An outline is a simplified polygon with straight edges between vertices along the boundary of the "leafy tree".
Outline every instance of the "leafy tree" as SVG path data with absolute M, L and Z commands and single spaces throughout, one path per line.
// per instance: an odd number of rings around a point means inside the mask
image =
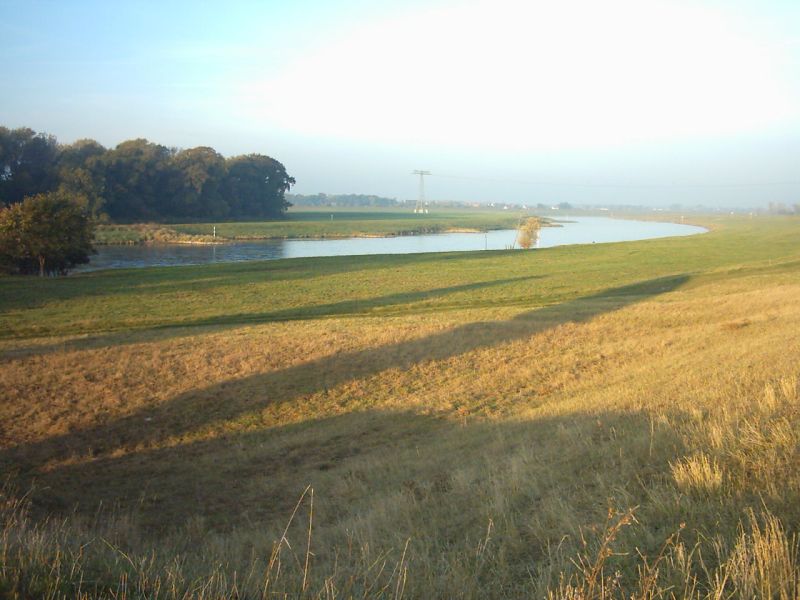
M 62 193 L 50 192 L 25 198 L 23 202 L 14 204 L 0 210 L 0 266 L 7 272 L 25 274 L 64 274 L 75 265 L 89 262 L 89 254 L 94 252 L 92 241 L 94 233 L 93 224 L 84 210 Z
M 52 191 L 68 196 L 93 218 L 127 222 L 173 219 L 220 219 L 230 217 L 280 217 L 290 205 L 285 194 L 295 182 L 281 163 L 265 155 L 253 154 L 226 159 L 212 148 L 206 147 L 179 150 L 140 139 L 128 140 L 109 150 L 94 140 L 86 139 L 60 147 L 54 137 L 25 128 L 11 130 L 0 126 L 0 207 L 22 201 L 25 197 Z
M 93 218 L 99 218 L 103 209 L 105 188 L 105 176 L 102 158 L 107 151 L 103 146 L 94 140 L 88 139 L 81 139 L 70 145 L 61 146 L 58 159 L 59 191 L 77 200 Z
M 205 217 L 220 218 L 227 216 L 231 209 L 223 194 L 223 187 L 226 175 L 225 158 L 210 147 L 198 147 L 191 149 L 180 151 L 173 157 L 172 164 L 178 178 L 176 188 L 173 192 L 169 206 L 161 213 L 169 216 L 201 218 Z
M 231 205 L 231 215 L 238 217 L 277 217 L 282 215 L 291 204 L 285 198 L 285 194 L 295 182 L 294 178 L 289 176 L 281 163 L 267 156 L 258 154 L 250 154 L 231 158 L 227 162 L 227 177 L 225 194 Z
M 56 137 L 41 133 L 37 133 L 29 128 L 20 128 L 12 130 L 0 126 L 0 205 L 18 202 L 27 196 L 51 190 L 57 185 L 56 161 L 58 154 Z
M 101 157 L 105 181 L 105 209 L 113 220 L 130 221 L 157 220 L 161 217 L 164 203 L 174 193 L 176 178 L 171 162 L 174 151 L 144 139 L 125 141 Z
M 536 217 L 531 217 L 519 226 L 517 237 L 517 241 L 522 249 L 528 249 L 532 247 L 538 238 L 541 225 L 540 220 Z

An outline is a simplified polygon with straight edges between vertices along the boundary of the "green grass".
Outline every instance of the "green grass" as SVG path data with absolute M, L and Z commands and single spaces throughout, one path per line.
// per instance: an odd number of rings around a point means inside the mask
M 97 272 L 56 279 L 0 279 L 0 470 L 9 474 L 9 489 L 0 494 L 0 594 L 12 597 L 262 597 L 673 598 L 796 598 L 800 592 L 800 467 L 800 369 L 800 219 L 706 217 L 707 235 L 524 251 L 325 258 Z
M 767 229 L 762 221 L 740 220 L 707 221 L 713 232 L 691 238 L 556 248 L 531 252 L 508 251 L 307 259 L 97 272 L 60 279 L 5 279 L 0 284 L 0 336 L 5 338 L 107 332 L 167 326 L 255 323 L 343 315 L 389 315 L 494 306 L 534 307 L 562 301 L 648 278 L 679 273 L 707 274 L 726 267 L 759 269 L 796 253 L 796 219 L 777 220 Z
M 211 233 L 207 234 L 202 233 L 195 235 L 177 231 L 173 226 L 160 224 L 134 224 L 130 225 L 114 224 L 100 224 L 95 230 L 95 243 L 103 245 L 126 245 L 150 243 L 211 243 L 215 241 Z
M 290 209 L 285 219 L 272 221 L 147 225 L 108 225 L 99 227 L 96 237 L 98 243 L 105 244 L 160 242 L 164 243 L 175 242 L 209 241 L 215 226 L 218 240 L 276 239 L 299 238 L 324 238 L 403 235 L 444 232 L 458 230 L 485 230 L 515 228 L 520 218 L 520 213 L 505 211 L 477 210 L 460 210 L 437 208 L 428 214 L 415 215 L 410 210 L 391 209 L 352 210 L 336 207 L 327 210 Z

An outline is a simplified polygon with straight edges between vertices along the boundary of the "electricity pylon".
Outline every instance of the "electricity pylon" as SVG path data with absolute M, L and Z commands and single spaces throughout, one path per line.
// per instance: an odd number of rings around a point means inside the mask
M 428 212 L 425 206 L 424 179 L 424 175 L 431 175 L 431 172 L 426 170 L 415 170 L 411 173 L 419 176 L 419 198 L 417 202 L 416 206 L 414 210 L 415 213 L 426 213 Z

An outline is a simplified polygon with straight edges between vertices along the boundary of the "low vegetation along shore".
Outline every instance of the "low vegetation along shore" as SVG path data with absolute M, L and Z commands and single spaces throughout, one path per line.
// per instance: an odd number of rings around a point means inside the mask
M 339 207 L 326 210 L 290 210 L 285 219 L 270 221 L 225 223 L 101 225 L 96 230 L 96 243 L 104 245 L 160 243 L 222 243 L 234 241 L 277 239 L 311 239 L 413 235 L 430 233 L 469 232 L 515 228 L 521 219 L 520 214 L 499 211 L 438 209 L 434 214 L 416 215 L 409 210 L 344 210 Z
M 0 596 L 15 598 L 350 598 L 797 598 L 800 592 L 797 533 L 800 525 L 800 221 L 796 218 L 706 218 L 707 235 L 543 250 L 306 259 L 96 272 L 57 279 L 0 279 L 0 469 L 8 478 L 0 502 Z

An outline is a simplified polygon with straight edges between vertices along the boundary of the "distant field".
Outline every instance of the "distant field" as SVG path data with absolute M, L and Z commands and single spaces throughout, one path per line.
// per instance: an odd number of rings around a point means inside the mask
M 506 211 L 434 209 L 431 213 L 415 215 L 411 210 L 364 209 L 356 210 L 335 207 L 327 210 L 291 209 L 284 220 L 251 222 L 145 225 L 106 225 L 99 228 L 97 234 L 97 243 L 134 243 L 149 242 L 210 241 L 215 227 L 218 240 L 350 237 L 372 235 L 402 235 L 443 232 L 455 230 L 483 230 L 515 228 L 523 213 Z
M 58 279 L 0 278 L 0 470 L 10 476 L 0 501 L 0 595 L 11 589 L 21 597 L 97 595 L 172 598 L 298 597 L 521 598 L 796 598 L 800 593 L 800 409 L 800 218 L 694 218 L 712 231 L 698 236 L 539 250 L 305 259 L 98 272 Z M 389 211 L 375 226 L 405 222 Z M 246 232 L 251 224 L 232 224 L 227 234 Z M 313 218 L 283 226 L 322 226 Z

